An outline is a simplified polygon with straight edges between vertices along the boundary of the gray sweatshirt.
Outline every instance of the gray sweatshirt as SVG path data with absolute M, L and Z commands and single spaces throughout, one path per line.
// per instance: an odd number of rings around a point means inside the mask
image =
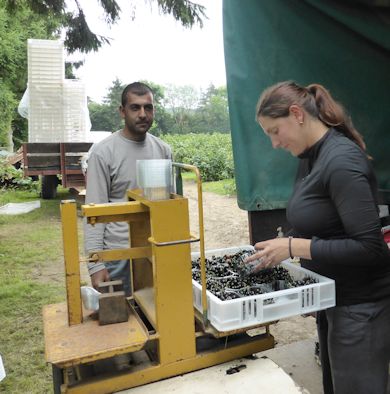
M 86 198 L 85 203 L 114 203 L 127 201 L 126 191 L 138 187 L 136 180 L 136 160 L 155 159 L 172 159 L 170 146 L 158 138 L 148 133 L 144 141 L 138 142 L 127 139 L 121 135 L 119 130 L 94 146 L 88 160 Z M 85 223 L 84 231 L 85 235 L 85 253 L 96 250 L 103 250 L 129 247 L 129 225 L 124 222 L 97 224 L 93 226 Z M 105 268 L 103 263 L 88 264 L 89 273 L 92 274 Z

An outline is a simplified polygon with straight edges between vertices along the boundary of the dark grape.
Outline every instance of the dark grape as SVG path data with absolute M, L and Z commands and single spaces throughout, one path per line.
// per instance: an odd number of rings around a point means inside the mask
M 317 279 L 307 276 L 299 280 L 295 280 L 290 274 L 288 270 L 280 265 L 272 268 L 263 269 L 255 273 L 244 263 L 244 259 L 254 252 L 242 251 L 235 254 L 216 257 L 216 256 L 206 259 L 206 276 L 207 284 L 206 288 L 215 295 L 222 301 L 266 293 L 275 291 L 318 283 Z M 200 262 L 200 258 L 192 260 L 192 278 L 201 284 Z M 274 299 L 270 298 L 266 303 L 272 303 Z

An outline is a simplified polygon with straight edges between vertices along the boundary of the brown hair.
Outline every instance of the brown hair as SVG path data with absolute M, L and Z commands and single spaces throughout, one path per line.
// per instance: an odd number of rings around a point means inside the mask
M 353 141 L 365 151 L 366 147 L 362 136 L 354 127 L 350 118 L 346 113 L 342 105 L 334 100 L 328 91 L 321 84 L 311 84 L 306 87 L 303 87 L 292 81 L 285 81 L 272 86 L 266 89 L 259 98 L 256 109 L 256 120 L 261 116 L 266 116 L 274 118 L 290 116 L 289 110 L 291 105 L 296 104 L 302 107 L 311 116 L 320 120 L 326 125 L 334 128 Z

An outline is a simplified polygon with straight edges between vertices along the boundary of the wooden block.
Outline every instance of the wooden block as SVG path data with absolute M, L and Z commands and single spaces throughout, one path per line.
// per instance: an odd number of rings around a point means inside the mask
M 118 291 L 116 292 L 112 292 L 106 293 L 99 295 L 99 324 L 103 325 L 124 322 L 128 320 L 129 312 L 127 302 L 124 291 Z
M 111 293 L 124 290 L 123 289 L 123 281 L 121 280 L 113 280 L 115 281 L 100 282 L 98 286 L 99 288 L 98 290 L 102 293 Z

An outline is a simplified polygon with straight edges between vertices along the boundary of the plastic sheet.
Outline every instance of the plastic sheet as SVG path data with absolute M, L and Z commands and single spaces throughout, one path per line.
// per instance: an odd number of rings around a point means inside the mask
M 21 203 L 9 203 L 1 207 L 0 208 L 0 214 L 9 215 L 14 215 L 27 213 L 41 207 L 39 199 L 38 201 L 34 201 Z
M 83 304 L 86 309 L 95 311 L 99 310 L 99 295 L 102 294 L 93 288 L 88 286 L 82 286 L 81 289 L 81 293 Z
M 0 381 L 2 381 L 5 377 L 6 375 L 5 370 L 3 364 L 2 358 L 0 354 Z

